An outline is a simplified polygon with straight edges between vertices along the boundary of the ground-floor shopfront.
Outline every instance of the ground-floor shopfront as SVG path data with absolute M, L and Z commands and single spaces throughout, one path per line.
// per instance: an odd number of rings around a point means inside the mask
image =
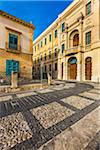
M 68 56 L 66 55 L 58 59 L 58 79 L 67 80 L 85 81 L 100 82 L 100 49 L 96 49 L 96 50 L 84 52 L 80 52 L 76 54 L 68 55 Z

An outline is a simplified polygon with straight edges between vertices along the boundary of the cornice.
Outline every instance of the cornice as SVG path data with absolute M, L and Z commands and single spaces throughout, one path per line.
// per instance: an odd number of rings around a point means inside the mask
M 0 15 L 6 18 L 15 22 L 23 25 L 30 28 L 35 29 L 35 26 L 33 24 L 26 22 L 25 21 L 18 18 L 5 12 L 1 10 L 0 11 Z

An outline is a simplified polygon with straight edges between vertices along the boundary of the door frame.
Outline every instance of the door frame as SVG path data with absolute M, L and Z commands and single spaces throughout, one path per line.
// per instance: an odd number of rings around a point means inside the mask
M 77 80 L 77 58 L 75 57 L 70 57 L 68 60 L 68 66 L 67 64 L 68 68 L 68 79 L 71 80 Z M 71 64 L 76 64 L 76 75 L 75 79 L 71 79 L 70 71 L 71 69 Z

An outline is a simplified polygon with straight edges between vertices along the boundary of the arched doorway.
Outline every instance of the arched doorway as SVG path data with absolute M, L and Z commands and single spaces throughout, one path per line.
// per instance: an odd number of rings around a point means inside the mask
M 76 57 L 71 57 L 70 59 L 69 57 L 68 63 L 68 67 L 69 79 L 74 80 L 78 79 L 77 78 L 77 61 Z
M 87 57 L 85 60 L 85 79 L 87 80 L 91 80 L 92 74 L 92 58 L 91 57 Z
M 79 34 L 75 34 L 73 38 L 73 47 L 80 45 L 79 44 Z

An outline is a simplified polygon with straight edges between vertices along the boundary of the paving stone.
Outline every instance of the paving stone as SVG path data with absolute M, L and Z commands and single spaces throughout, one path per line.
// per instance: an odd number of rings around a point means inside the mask
M 31 110 L 32 114 L 38 119 L 43 126 L 43 127 L 47 129 L 48 128 L 53 125 L 63 120 L 67 117 L 73 114 L 75 112 L 61 105 L 56 102 L 52 102 L 54 103 L 47 104 L 43 106 L 39 107 L 36 108 Z
M 27 123 L 24 119 L 21 113 L 15 113 L 17 114 L 10 115 L 6 117 L 2 117 L 0 120 L 0 140 L 2 144 L 1 146 L 0 144 L 0 149 L 2 150 L 6 150 L 16 145 L 17 144 L 22 142 L 26 140 L 31 138 L 32 136 L 31 130 L 30 129 L 27 124 Z
M 97 132 L 95 136 L 93 138 L 85 148 L 84 150 L 100 150 L 100 131 L 98 132 Z
M 0 96 L 0 101 L 6 101 L 12 99 L 12 96 L 2 96 L 1 98 Z
M 100 94 L 100 90 L 94 89 L 87 91 L 95 94 Z
M 70 105 L 71 105 L 79 109 L 82 109 L 94 102 L 95 101 L 88 100 L 88 99 L 77 96 L 72 96 L 65 98 L 60 101 L 62 101 L 69 104 Z
M 85 144 L 83 143 L 88 144 L 84 141 L 88 140 L 89 143 L 89 141 L 98 130 L 94 130 L 99 126 L 97 126 L 96 117 L 99 118 L 98 113 L 94 113 L 96 114 L 92 116 L 92 112 L 98 107 L 100 101 L 96 101 L 89 98 L 85 98 L 85 96 L 76 96 L 73 98 L 78 97 L 82 98 L 78 100 L 78 98 L 69 100 L 70 105 L 66 102 L 60 100 L 68 98 L 72 96 L 77 95 L 82 92 L 90 90 L 90 89 L 94 87 L 89 85 L 84 84 L 76 83 L 59 82 L 60 84 L 54 87 L 58 89 L 59 90 L 53 90 L 54 85 L 47 89 L 38 90 L 34 93 L 35 92 L 26 92 L 18 94 L 19 98 L 16 98 L 16 94 L 11 98 L 14 100 L 9 100 L 5 102 L 4 101 L 0 102 L 0 112 L 1 118 L 0 120 L 2 123 L 0 127 L 3 128 L 2 137 L 2 143 L 0 143 L 0 147 L 4 150 L 36 150 L 42 145 L 47 142 L 50 144 L 44 146 L 43 145 L 44 149 L 51 150 L 77 150 L 77 148 L 80 150 L 84 148 L 82 146 Z M 91 118 L 87 118 L 84 120 L 83 120 L 90 112 L 91 114 Z M 72 125 L 76 125 L 77 129 L 77 130 L 72 129 Z M 86 119 L 88 121 L 83 126 L 83 130 L 82 128 L 82 124 L 83 124 Z M 83 122 L 79 125 L 80 120 L 81 121 Z M 85 135 L 82 137 L 83 131 Z M 75 101 L 74 102 L 70 102 L 71 100 Z M 89 126 L 90 128 L 88 133 L 88 130 Z M 41 92 L 39 94 L 39 91 L 43 91 Z M 65 136 L 67 138 L 64 140 Z M 63 134 L 64 133 L 63 137 L 61 134 Z M 91 93 L 89 94 L 93 94 L 95 93 Z M 85 131 L 85 127 L 86 125 L 86 129 Z M 92 129 L 93 127 L 93 131 L 92 133 Z M 52 139 L 54 140 L 52 143 Z M 75 147 L 75 149 L 71 148 Z M 81 110 L 77 109 L 80 108 Z M 1 139 L 1 134 L 0 137 Z M 54 142 L 57 141 L 59 142 Z
M 96 94 L 87 92 L 82 92 L 84 93 L 80 93 L 79 95 L 84 96 L 84 97 L 96 100 L 100 100 L 100 94 Z
M 75 87 L 75 84 L 74 83 L 68 84 L 69 83 L 65 84 L 64 88 L 66 89 L 70 88 Z
M 44 89 L 37 91 L 40 93 L 44 93 L 53 92 L 53 90 L 49 89 Z
M 18 98 L 19 98 L 27 96 L 36 95 L 36 93 L 34 92 L 27 92 L 20 94 L 16 94 Z
M 54 138 L 40 147 L 38 150 L 44 150 L 44 147 L 48 150 L 53 147 L 53 150 L 86 150 L 83 148 L 85 148 L 92 139 L 96 133 L 100 130 L 100 122 L 99 115 L 100 109 L 99 107 L 97 108 L 83 118 L 81 119 L 73 125 L 68 128 L 62 132 Z M 92 149 L 95 150 L 97 149 Z M 85 149 L 87 150 L 89 149 Z M 99 150 L 98 148 L 97 150 Z

